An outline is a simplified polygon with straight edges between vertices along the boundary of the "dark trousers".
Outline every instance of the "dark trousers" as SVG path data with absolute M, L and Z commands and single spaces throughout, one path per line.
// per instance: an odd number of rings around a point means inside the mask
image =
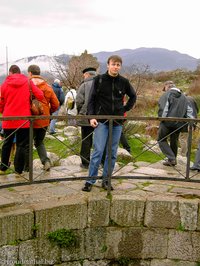
M 123 129 L 121 134 L 120 141 L 121 145 L 122 143 L 123 148 L 127 150 L 129 153 L 131 150 L 130 145 L 129 145 L 125 135 L 123 131 Z
M 48 127 L 43 127 L 45 128 L 34 128 L 33 130 L 34 144 L 37 150 L 37 152 L 42 163 L 44 165 L 47 160 L 49 160 L 49 158 L 47 156 L 46 147 L 45 149 L 44 140 L 46 134 L 47 128 Z
M 90 161 L 91 147 L 92 149 L 93 139 L 93 134 L 94 128 L 93 128 L 90 126 L 81 126 L 81 136 L 82 140 L 80 154 L 81 160 L 83 165 L 89 165 Z
M 8 169 L 9 165 L 9 160 L 13 143 L 13 141 L 16 135 L 16 151 L 14 159 L 14 164 L 15 170 L 16 172 L 21 174 L 24 168 L 25 163 L 26 149 L 29 143 L 29 128 L 20 128 L 15 132 L 16 129 L 4 129 L 4 135 L 5 139 L 2 147 L 1 156 L 1 162 L 0 169 L 4 171 Z
M 163 154 L 170 160 L 175 160 L 177 156 L 178 148 L 178 142 L 180 131 L 180 130 L 175 131 L 176 129 L 176 128 L 164 126 L 166 125 L 162 122 L 161 122 L 159 127 L 158 136 L 159 146 Z M 169 138 L 169 142 L 168 144 L 168 140 Z M 167 135 L 171 134 L 170 135 L 170 136 Z M 172 133 L 173 132 L 175 133 Z
M 33 137 L 34 145 L 37 151 L 37 152 L 42 164 L 44 165 L 47 160 L 49 161 L 49 157 L 48 159 L 46 149 L 44 143 L 45 134 L 46 136 L 47 127 L 43 127 L 45 128 L 34 128 L 33 131 Z M 25 171 L 29 171 L 29 145 L 27 145 L 26 150 L 26 160 L 24 169 Z M 32 150 L 31 151 L 32 153 Z

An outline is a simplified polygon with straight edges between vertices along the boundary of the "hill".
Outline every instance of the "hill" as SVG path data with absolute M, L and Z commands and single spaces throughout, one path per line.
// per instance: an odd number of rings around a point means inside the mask
M 103 51 L 93 54 L 98 60 L 100 64 L 100 69 L 103 73 L 106 69 L 106 62 L 108 57 L 113 54 L 117 54 L 123 58 L 123 66 L 129 68 L 135 65 L 148 65 L 151 72 L 169 71 L 177 69 L 184 69 L 194 71 L 200 63 L 200 60 L 186 54 L 183 54 L 177 51 L 172 51 L 167 49 L 159 48 L 139 48 L 135 49 L 123 49 L 111 52 Z M 63 54 L 55 57 L 51 57 L 46 55 L 38 55 L 20 59 L 14 62 L 9 62 L 9 66 L 12 64 L 17 64 L 21 68 L 22 72 L 26 73 L 27 69 L 30 64 L 37 64 L 40 66 L 42 73 L 48 73 L 52 71 L 53 62 L 58 58 L 66 64 L 72 55 Z M 0 84 L 6 76 L 7 68 L 6 64 L 0 64 Z
M 112 52 L 101 52 L 93 54 L 98 60 L 101 64 L 105 64 L 108 57 L 113 54 L 117 54 L 123 58 L 123 65 L 129 67 L 136 65 L 148 65 L 151 71 L 153 72 L 168 71 L 178 69 L 184 69 L 194 71 L 197 67 L 200 62 L 200 60 L 185 54 L 180 53 L 176 51 L 171 51 L 166 49 L 160 48 L 139 48 L 134 50 L 130 49 L 124 49 Z

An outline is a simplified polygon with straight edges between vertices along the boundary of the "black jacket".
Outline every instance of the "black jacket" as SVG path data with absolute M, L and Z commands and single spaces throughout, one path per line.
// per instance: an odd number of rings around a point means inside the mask
M 194 118 L 192 109 L 190 106 L 186 97 L 179 89 L 175 88 L 171 88 L 171 89 L 164 93 L 160 98 L 158 103 L 159 105 L 158 116 L 161 117 L 168 117 L 187 118 Z M 185 122 L 167 121 L 162 122 L 167 126 L 170 127 L 177 127 L 177 128 L 185 124 Z
M 94 79 L 89 97 L 87 111 L 88 115 L 111 115 L 124 116 L 124 113 L 132 108 L 136 101 L 136 94 L 134 89 L 130 83 L 127 79 L 120 75 L 113 77 L 106 72 L 105 74 L 96 76 Z M 126 94 L 129 98 L 126 104 L 124 106 L 124 97 Z

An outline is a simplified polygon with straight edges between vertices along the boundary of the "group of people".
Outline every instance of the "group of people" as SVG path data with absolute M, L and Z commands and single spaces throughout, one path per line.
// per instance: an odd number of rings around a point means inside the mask
M 0 88 L 0 111 L 4 117 L 11 116 L 30 116 L 30 91 L 42 103 L 44 111 L 44 115 L 57 115 L 62 104 L 67 102 L 68 97 L 74 97 L 75 104 L 72 110 L 67 110 L 68 116 L 71 116 L 72 125 L 77 122 L 72 116 L 78 115 L 126 116 L 126 113 L 135 105 L 137 97 L 133 87 L 128 80 L 119 73 L 122 66 L 122 58 L 117 55 L 111 55 L 107 61 L 107 69 L 106 73 L 99 75 L 95 67 L 88 67 L 83 70 L 83 81 L 77 91 L 72 88 L 65 96 L 59 79 L 55 79 L 51 87 L 40 74 L 40 68 L 36 65 L 30 65 L 27 70 L 28 77 L 21 73 L 20 68 L 16 65 L 12 65 L 9 70 L 9 74 Z M 105 190 L 113 189 L 109 179 L 113 171 L 115 165 L 117 154 L 117 150 L 120 142 L 126 150 L 130 152 L 130 147 L 123 133 L 123 129 L 124 119 L 114 119 L 112 126 L 111 149 L 109 149 L 109 121 L 106 119 L 99 119 L 95 118 L 89 119 L 85 118 L 78 120 L 78 124 L 81 128 L 81 136 L 82 140 L 80 149 L 81 167 L 89 170 L 88 178 L 83 186 L 82 190 L 86 192 L 90 192 L 98 174 L 99 165 L 103 165 L 102 186 Z M 30 123 L 28 119 L 20 119 L 16 120 L 3 120 L 2 125 L 4 136 L 4 142 L 2 148 L 1 155 L 0 174 L 5 173 L 9 166 L 9 162 L 12 145 L 15 137 L 16 143 L 16 151 L 14 159 L 14 164 L 16 175 L 21 176 L 24 171 L 29 171 L 29 131 Z M 173 81 L 168 81 L 164 83 L 163 94 L 160 98 L 158 103 L 159 107 L 158 113 L 158 117 L 197 118 L 198 108 L 193 98 L 185 95 L 180 89 L 176 87 Z M 181 131 L 187 131 L 188 126 L 186 122 L 164 120 L 160 122 L 158 134 L 158 141 L 160 149 L 167 159 L 162 163 L 166 166 L 175 166 L 177 162 L 178 142 Z M 44 139 L 48 128 L 50 134 L 56 134 L 55 127 L 57 119 L 36 119 L 33 123 L 33 132 L 34 144 L 36 148 L 40 159 L 46 171 L 50 169 L 51 163 L 47 155 L 44 143 Z M 199 145 L 194 164 L 190 169 L 200 171 L 200 145 Z M 93 153 L 90 153 L 93 145 Z M 111 162 L 108 161 L 111 156 Z
M 84 80 L 78 91 L 76 103 L 79 114 L 98 115 L 123 115 L 133 107 L 136 101 L 136 96 L 135 91 L 127 79 L 123 78 L 119 73 L 122 63 L 121 57 L 116 56 L 111 56 L 107 62 L 107 66 L 108 70 L 105 74 L 96 76 L 96 69 L 92 68 L 83 69 Z M 91 119 L 82 121 L 81 127 L 82 139 L 81 155 L 82 167 L 89 168 L 89 174 L 82 191 L 90 192 L 97 176 L 99 167 L 106 150 L 105 161 L 103 166 L 102 187 L 107 190 L 109 184 L 111 190 L 113 190 L 112 183 L 108 184 L 108 176 L 111 176 L 115 165 L 117 150 L 120 139 L 123 135 L 122 126 L 122 121 L 114 120 L 113 124 L 112 133 L 111 164 L 111 171 L 109 174 L 108 163 L 108 148 L 109 128 L 108 121 L 101 119 Z M 175 85 L 173 81 L 168 81 L 164 83 L 163 94 L 160 98 L 158 104 L 159 105 L 158 116 L 161 117 L 191 118 L 192 119 L 197 118 L 198 108 L 197 104 L 191 96 L 187 96 Z M 172 120 L 170 121 L 161 121 L 159 126 L 158 137 L 158 143 L 160 148 L 166 159 L 162 164 L 166 166 L 175 166 L 177 162 L 178 144 L 180 132 L 188 132 L 188 123 Z M 194 164 L 190 169 L 200 171 L 200 146 L 199 144 Z M 128 95 L 128 101 L 124 104 L 123 98 Z M 91 157 L 90 150 L 93 143 L 94 149 Z
M 12 65 L 9 69 L 9 75 L 7 76 L 0 89 L 0 113 L 2 113 L 3 118 L 10 116 L 18 117 L 23 116 L 31 116 L 30 103 L 30 94 L 32 93 L 34 97 L 40 101 L 43 105 L 44 115 L 48 116 L 58 110 L 60 103 L 53 89 L 40 74 L 40 68 L 36 65 L 30 65 L 27 70 L 28 74 L 27 76 L 21 73 L 20 68 L 16 65 Z M 4 139 L 1 151 L 1 155 L 0 174 L 5 174 L 7 169 L 9 168 L 9 160 L 14 138 L 16 138 L 16 150 L 14 158 L 14 166 L 16 177 L 22 176 L 25 171 L 29 171 L 29 135 L 30 121 L 27 119 L 20 119 L 14 120 L 3 120 L 2 124 Z M 33 123 L 33 132 L 34 144 L 37 150 L 40 159 L 46 171 L 50 170 L 51 165 L 45 148 L 44 141 L 47 129 L 50 123 L 50 119 L 36 119 Z

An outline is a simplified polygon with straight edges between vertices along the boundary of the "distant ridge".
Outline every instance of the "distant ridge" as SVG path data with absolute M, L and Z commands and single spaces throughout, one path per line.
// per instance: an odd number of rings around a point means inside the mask
M 168 71 L 178 69 L 184 69 L 194 71 L 197 67 L 200 61 L 200 60 L 186 54 L 183 54 L 179 52 L 166 49 L 162 48 L 147 48 L 141 47 L 143 48 L 138 48 L 133 50 L 131 49 L 123 49 L 112 52 L 100 52 L 93 54 L 96 58 L 97 57 L 99 62 L 105 63 L 107 58 L 112 54 L 116 54 L 122 57 L 124 66 L 141 65 L 148 65 L 151 71 L 157 72 L 164 71 Z
M 116 54 L 122 57 L 124 67 L 131 67 L 134 65 L 148 65 L 151 72 L 171 71 L 178 69 L 184 69 L 190 71 L 194 71 L 200 63 L 200 60 L 186 54 L 181 53 L 177 51 L 172 51 L 167 49 L 161 48 L 148 48 L 142 47 L 135 49 L 123 49 L 115 51 L 103 51 L 93 54 L 98 60 L 100 64 L 100 69 L 103 73 L 106 69 L 107 58 L 112 54 Z M 65 64 L 74 55 L 62 54 L 60 55 L 51 57 L 51 56 L 44 55 L 30 56 L 25 58 L 19 59 L 14 62 L 9 62 L 9 66 L 12 64 L 18 64 L 22 71 L 22 72 L 26 72 L 29 65 L 32 64 L 38 64 L 40 67 L 42 72 L 50 72 L 52 67 L 52 61 L 58 59 Z M 6 64 L 0 64 L 0 84 L 6 75 Z

